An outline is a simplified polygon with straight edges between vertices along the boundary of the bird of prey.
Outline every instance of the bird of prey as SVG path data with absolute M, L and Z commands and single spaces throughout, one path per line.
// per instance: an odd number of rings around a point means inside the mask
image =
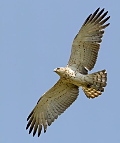
M 79 92 L 79 87 L 81 87 L 85 94 L 88 98 L 93 98 L 97 97 L 102 94 L 103 91 L 104 93 L 104 88 L 106 85 L 107 79 L 107 75 L 106 70 L 99 71 L 91 74 L 87 74 L 89 73 L 87 72 L 92 70 L 95 64 L 97 59 L 98 53 L 104 32 L 104 30 L 110 23 L 105 24 L 105 23 L 110 17 L 111 16 L 106 17 L 108 11 L 104 12 L 104 8 L 101 11 L 99 7 L 94 13 L 89 15 L 87 19 L 85 21 L 78 33 L 74 39 L 72 44 L 72 48 L 70 58 L 66 67 L 61 67 L 54 69 L 54 73 L 55 71 L 60 77 L 60 78 L 54 86 L 45 93 L 41 97 L 38 101 L 37 104 L 29 115 L 27 119 L 28 123 L 26 129 L 30 128 L 29 129 L 29 135 L 33 130 L 33 137 L 36 133 L 38 133 L 38 137 L 40 136 L 42 128 L 44 128 L 44 132 L 46 132 L 47 128 L 47 126 L 50 126 L 54 120 L 58 118 L 58 116 L 62 113 L 77 99 Z

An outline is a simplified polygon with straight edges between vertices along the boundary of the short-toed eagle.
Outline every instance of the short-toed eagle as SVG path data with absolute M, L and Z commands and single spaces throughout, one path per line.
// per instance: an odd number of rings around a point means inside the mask
M 102 37 L 104 33 L 104 29 L 111 23 L 105 24 L 104 24 L 110 17 L 111 16 L 106 17 L 108 11 L 106 12 L 105 13 L 103 8 L 101 11 L 99 7 L 93 14 L 90 14 L 84 23 L 76 36 L 73 41 L 71 53 L 70 58 L 66 67 L 62 67 L 54 69 L 54 70 L 60 77 L 60 78 L 56 84 L 41 97 L 37 103 L 37 104 L 30 114 L 27 119 L 28 123 L 26 129 L 30 128 L 29 129 L 29 133 L 33 132 L 33 137 L 38 131 L 38 136 L 40 136 L 42 128 L 44 128 L 44 132 L 46 132 L 47 128 L 47 126 L 50 126 L 54 120 L 58 118 L 58 116 L 62 113 L 77 99 L 79 92 L 79 87 L 81 87 L 88 98 L 93 98 L 97 97 L 102 94 L 103 90 L 104 92 L 104 87 L 106 86 L 107 76 L 106 70 L 99 71 L 88 75 L 88 71 L 91 71 L 95 65 L 98 54 L 98 52 L 100 48 L 100 44 L 102 40 Z

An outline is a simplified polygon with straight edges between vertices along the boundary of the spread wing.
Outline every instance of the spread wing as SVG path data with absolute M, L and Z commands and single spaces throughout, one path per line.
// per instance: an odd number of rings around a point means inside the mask
M 42 128 L 43 126 L 44 128 L 44 132 L 46 132 L 47 128 L 47 126 L 50 126 L 54 120 L 58 118 L 58 114 L 59 115 L 65 111 L 76 99 L 78 95 L 79 91 L 78 87 L 72 84 L 64 82 L 61 78 L 55 85 L 42 96 L 39 100 L 37 104 L 30 114 L 27 119 L 28 123 L 26 129 L 30 128 L 29 129 L 29 133 L 31 133 L 33 129 L 33 136 L 35 135 L 38 130 L 38 136 L 40 136 Z
M 93 14 L 89 15 L 89 16 L 85 21 L 80 30 L 74 39 L 72 46 L 72 49 L 70 58 L 68 63 L 68 67 L 72 68 L 75 70 L 77 70 L 83 74 L 87 74 L 87 69 L 90 70 L 92 70 L 96 62 L 96 60 L 98 55 L 99 47 L 100 49 L 100 44 L 98 43 L 101 43 L 103 34 L 104 34 L 104 29 L 111 23 L 105 24 L 104 23 L 111 17 L 109 16 L 105 18 L 106 14 L 107 16 L 108 11 L 104 13 L 104 9 L 103 8 L 100 12 L 99 9 L 101 8 L 98 8 Z

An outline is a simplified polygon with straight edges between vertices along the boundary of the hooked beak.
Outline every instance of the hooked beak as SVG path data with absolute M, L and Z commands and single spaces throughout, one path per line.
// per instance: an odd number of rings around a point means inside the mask
M 52 71 L 56 72 L 57 70 L 57 68 L 56 68 Z

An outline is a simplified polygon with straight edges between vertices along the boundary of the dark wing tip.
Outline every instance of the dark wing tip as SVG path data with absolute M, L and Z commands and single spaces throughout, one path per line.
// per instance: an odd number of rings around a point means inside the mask
M 108 15 L 107 20 L 110 19 L 110 15 L 109 17 Z
M 40 124 L 38 128 L 38 138 L 40 136 L 42 129 L 42 125 Z
M 94 13 L 98 13 L 99 10 L 100 10 L 100 6 L 99 8 L 98 7 Z M 102 10 L 104 11 L 104 7 Z
M 30 126 L 29 133 L 30 134 L 34 128 L 36 120 L 34 118 Z
M 33 113 L 33 111 L 32 111 L 27 118 L 27 122 L 29 120 Z
M 108 13 L 108 11 L 107 11 L 103 14 L 104 16 L 105 17 Z
M 89 21 L 91 21 L 98 12 L 100 10 L 100 6 L 97 10 L 96 8 L 96 11 L 92 14 L 89 15 L 83 24 L 84 25 Z M 103 12 L 105 10 L 103 9 L 100 11 Z
M 26 126 L 26 131 L 28 128 L 28 126 Z
M 27 124 L 26 129 L 27 130 L 31 124 L 33 120 L 33 117 L 31 117 Z
M 90 14 L 85 21 L 83 25 L 84 25 L 90 22 L 90 23 L 93 23 L 93 22 L 100 22 L 108 14 L 108 11 L 105 12 L 104 11 L 105 10 L 105 8 L 102 9 L 100 10 L 100 7 L 98 9 L 96 9 L 96 11 L 93 14 Z M 110 17 L 106 19 L 106 22 Z M 100 11 L 99 10 L 100 10 Z M 103 12 L 104 12 L 104 13 Z
M 38 123 L 36 123 L 34 127 L 33 136 L 34 137 L 37 131 L 38 127 Z
M 109 23 L 105 25 L 106 27 L 110 25 L 110 23 Z
M 32 131 L 32 130 L 30 127 L 29 131 L 29 135 Z
M 37 130 L 33 132 L 33 138 L 35 135 Z
M 92 14 L 90 14 L 87 18 L 83 24 L 84 25 L 87 23 Z M 76 34 L 76 36 L 77 36 L 77 35 Z
M 104 7 L 101 11 L 103 14 L 103 12 L 105 9 Z M 100 9 L 100 8 L 99 7 L 99 9 Z
M 26 126 L 26 131 L 30 127 L 30 129 L 29 129 L 29 134 L 31 134 L 32 131 L 33 131 L 33 138 L 36 134 L 38 129 L 38 137 L 40 136 L 42 130 L 42 125 L 41 124 L 40 125 L 34 126 L 34 124 L 27 124 L 27 126 Z M 47 131 L 44 132 L 44 133 Z M 31 126 L 30 125 L 31 125 Z M 34 129 L 34 130 L 33 130 Z

